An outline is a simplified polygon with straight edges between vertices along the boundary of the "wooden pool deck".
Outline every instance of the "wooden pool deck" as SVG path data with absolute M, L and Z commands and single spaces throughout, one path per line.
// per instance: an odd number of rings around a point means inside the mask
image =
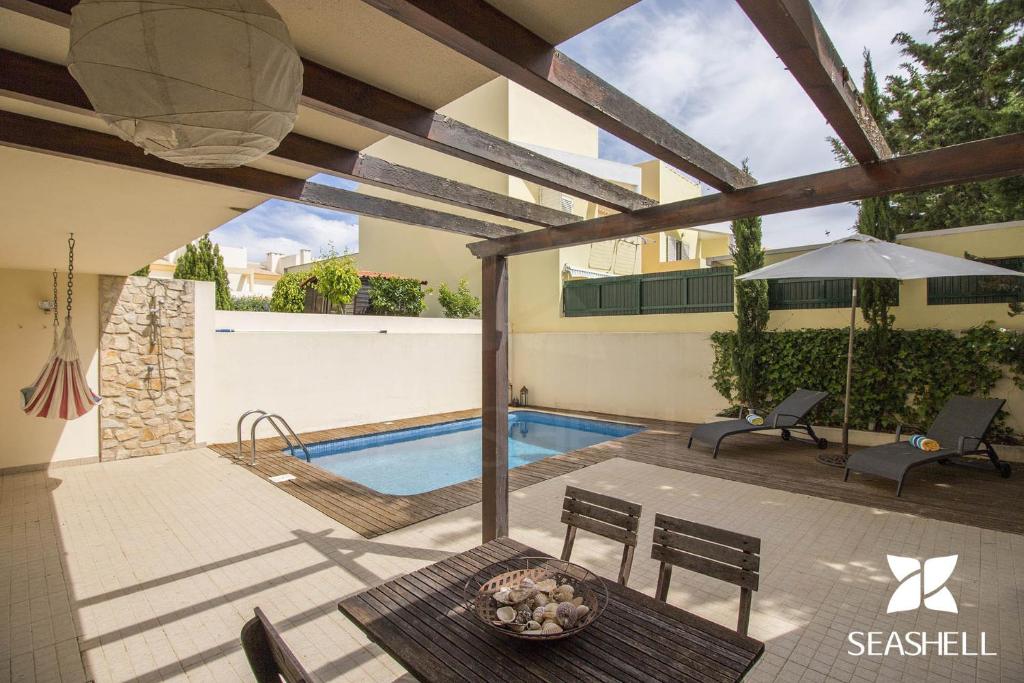
M 512 469 L 508 475 L 511 492 L 615 457 L 759 486 L 1024 535 L 1024 466 L 1015 464 L 1014 476 L 1003 480 L 993 471 L 935 465 L 919 468 L 909 475 L 901 498 L 894 497 L 895 485 L 891 481 L 851 475 L 851 482 L 842 482 L 842 470 L 819 464 L 814 457 L 819 451 L 810 446 L 765 435 L 738 436 L 724 443 L 716 460 L 707 447 L 695 445 L 691 451 L 686 445 L 693 424 L 568 411 L 551 411 L 646 425 L 644 431 Z M 257 466 L 238 463 L 263 478 L 288 473 L 297 478 L 275 485 L 368 539 L 481 501 L 481 480 L 475 479 L 416 495 L 396 496 L 383 494 L 281 452 L 284 442 L 277 437 L 256 440 Z M 306 444 L 420 426 L 478 416 L 480 411 L 463 411 L 380 423 L 301 433 Z M 238 458 L 235 442 L 210 446 L 224 457 Z M 243 443 L 247 463 L 251 445 Z

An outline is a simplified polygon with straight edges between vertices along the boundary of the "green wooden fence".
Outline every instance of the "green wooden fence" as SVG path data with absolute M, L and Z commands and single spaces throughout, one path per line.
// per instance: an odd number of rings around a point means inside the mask
M 566 317 L 668 313 L 727 312 L 733 311 L 733 271 L 731 267 L 721 267 L 662 273 L 569 281 L 563 282 L 563 310 Z
M 852 280 L 848 278 L 843 279 L 787 280 L 770 280 L 768 285 L 769 301 L 769 310 L 775 310 L 841 308 L 847 308 L 851 305 L 852 289 Z
M 927 280 L 927 305 L 997 303 L 1006 303 L 1024 300 L 1024 285 L 1021 278 L 1007 277 L 987 277 L 969 276 L 967 277 L 953 277 L 931 278 Z M 997 259 L 984 259 L 987 263 L 1009 269 L 1024 272 L 1024 256 Z

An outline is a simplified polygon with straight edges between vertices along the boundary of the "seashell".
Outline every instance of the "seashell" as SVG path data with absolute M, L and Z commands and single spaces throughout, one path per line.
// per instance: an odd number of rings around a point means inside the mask
M 557 585 L 554 579 L 549 578 L 538 582 L 535 582 L 534 587 L 537 590 L 545 593 L 549 593 L 555 589 Z
M 539 592 L 533 596 L 534 604 L 539 607 L 542 607 L 549 603 L 550 601 L 549 597 L 543 592 Z
M 544 607 L 539 606 L 534 609 L 532 615 L 532 619 L 537 622 L 543 621 L 545 613 Z
M 506 588 L 498 591 L 493 594 L 493 598 L 499 603 L 505 604 L 509 604 L 511 602 L 510 598 L 511 590 Z
M 574 596 L 574 590 L 572 586 L 568 584 L 564 584 L 557 587 L 550 595 L 551 599 L 557 602 L 569 602 L 573 600 Z
M 543 608 L 544 610 L 543 615 L 545 619 L 554 619 L 556 615 L 558 604 L 554 602 L 550 602 Z
M 523 605 L 516 610 L 516 618 L 515 620 L 517 623 L 524 624 L 532 620 L 532 610 L 527 606 Z
M 562 602 L 557 606 L 556 613 L 556 619 L 562 627 L 568 629 L 573 627 L 577 620 L 577 607 L 570 602 Z
M 563 631 L 562 627 L 552 621 L 550 621 L 545 623 L 542 627 L 541 632 L 546 635 L 560 633 Z
M 519 632 L 520 633 L 526 630 L 526 625 L 518 623 L 511 623 L 509 624 L 505 624 L 506 627 L 515 632 Z
M 526 577 L 521 580 L 519 587 L 521 589 L 527 589 L 527 590 L 535 588 L 535 583 L 530 577 Z
M 540 622 L 531 619 L 531 620 L 527 622 L 526 626 L 526 630 L 529 631 L 535 630 L 539 632 L 541 629 L 542 625 Z
M 512 604 L 518 604 L 524 602 L 532 597 L 536 592 L 532 589 L 518 589 L 509 591 L 507 603 Z
M 585 615 L 589 613 L 590 609 L 587 605 L 581 605 L 576 606 L 576 612 L 577 620 L 582 619 Z
M 575 597 L 571 602 L 578 607 L 578 606 L 582 605 L 583 601 L 583 597 Z
M 510 624 L 514 622 L 517 616 L 516 610 L 513 607 L 505 606 L 497 609 L 495 614 L 499 621 L 504 624 Z

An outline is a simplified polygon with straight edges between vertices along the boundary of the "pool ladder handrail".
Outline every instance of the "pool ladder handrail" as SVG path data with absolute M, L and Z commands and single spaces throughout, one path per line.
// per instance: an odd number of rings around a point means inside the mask
M 264 420 L 268 420 L 271 425 L 288 446 L 288 450 L 293 454 L 296 447 L 301 448 L 308 463 L 312 460 L 305 445 L 283 417 L 277 414 L 272 414 L 260 409 L 254 409 L 245 412 L 240 417 L 237 424 L 237 435 L 238 457 L 243 458 L 242 443 L 242 426 L 246 417 L 253 414 L 261 415 L 252 424 L 250 432 L 250 438 L 252 450 L 252 455 L 250 465 L 255 467 L 257 460 L 256 441 L 256 431 L 258 424 Z M 290 436 L 294 439 L 298 446 L 294 445 L 281 428 L 282 424 Z

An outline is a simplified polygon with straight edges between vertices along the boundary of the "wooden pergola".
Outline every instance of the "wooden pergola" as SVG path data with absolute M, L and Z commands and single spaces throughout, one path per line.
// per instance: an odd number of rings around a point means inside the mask
M 1024 174 L 1024 134 L 1019 133 L 894 158 L 808 0 L 738 0 L 739 4 L 858 161 L 859 165 L 763 184 L 567 57 L 540 35 L 483 0 L 363 0 L 367 4 L 490 70 L 515 82 L 719 191 L 700 198 L 659 205 L 639 194 L 455 120 L 421 104 L 306 58 L 302 106 L 332 117 L 608 207 L 618 213 L 585 221 L 571 214 L 389 162 L 325 140 L 292 132 L 272 154 L 273 161 L 298 170 L 290 174 L 257 168 L 189 169 L 157 159 L 107 133 L 20 113 L 0 110 L 0 145 L 248 191 L 260 195 L 481 238 L 468 247 L 482 261 L 483 301 L 483 541 L 508 534 L 508 258 L 515 255 L 649 233 L 851 201 L 869 197 Z M 94 115 L 89 101 L 63 65 L 0 48 L 0 94 L 57 111 Z M 468 217 L 306 181 L 297 175 L 321 172 L 498 217 L 499 222 Z M 0 7 L 67 27 L 74 0 L 0 0 Z M 539 228 L 526 231 L 508 223 L 507 219 Z

